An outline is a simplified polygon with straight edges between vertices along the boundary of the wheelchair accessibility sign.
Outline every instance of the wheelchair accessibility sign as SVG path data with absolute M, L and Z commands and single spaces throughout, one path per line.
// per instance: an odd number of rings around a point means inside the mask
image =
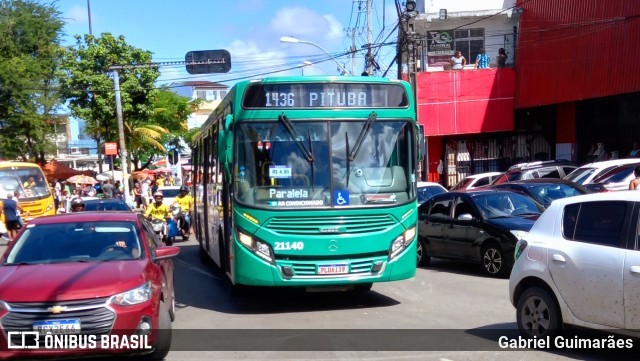
M 336 206 L 348 206 L 349 204 L 349 191 L 345 190 L 334 190 L 333 197 L 333 204 Z

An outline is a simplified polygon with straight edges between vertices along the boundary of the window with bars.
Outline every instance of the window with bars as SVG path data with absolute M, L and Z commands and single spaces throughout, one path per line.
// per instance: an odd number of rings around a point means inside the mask
M 475 62 L 476 56 L 480 53 L 479 50 L 484 47 L 484 28 L 479 28 L 477 29 L 458 29 L 454 31 L 455 46 L 455 50 L 459 50 L 466 59 L 468 64 L 472 64 Z

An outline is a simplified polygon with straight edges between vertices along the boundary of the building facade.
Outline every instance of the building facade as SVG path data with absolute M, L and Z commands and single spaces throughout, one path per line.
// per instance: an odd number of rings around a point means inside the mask
M 581 163 L 596 159 L 623 157 L 630 151 L 633 142 L 640 142 L 640 69 L 629 63 L 640 45 L 640 2 L 633 0 L 609 2 L 586 0 L 487 1 L 483 2 L 457 1 L 453 3 L 434 0 L 419 2 L 418 10 L 424 5 L 424 13 L 404 14 L 404 35 L 410 45 L 403 48 L 403 69 L 414 85 L 420 123 L 425 126 L 428 148 L 428 160 L 421 175 L 422 179 L 441 182 L 445 186 L 452 186 L 466 175 L 488 171 L 503 171 L 515 163 L 538 160 L 566 159 Z M 484 47 L 491 60 L 488 69 L 476 69 L 468 64 L 464 70 L 450 70 L 447 60 L 455 50 L 461 50 L 469 63 L 473 63 L 480 47 Z M 504 48 L 508 55 L 506 67 L 497 67 L 496 57 L 498 48 Z
M 228 86 L 213 82 L 207 81 L 186 81 L 171 83 L 169 86 L 173 91 L 180 95 L 193 99 L 200 99 L 203 101 L 202 105 L 198 111 L 192 114 L 188 119 L 187 124 L 189 129 L 198 128 L 203 124 L 211 113 L 221 101 L 227 93 L 228 89 Z

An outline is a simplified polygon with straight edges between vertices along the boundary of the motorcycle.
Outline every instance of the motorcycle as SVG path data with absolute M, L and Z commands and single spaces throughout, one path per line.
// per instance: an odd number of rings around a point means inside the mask
M 167 224 L 165 221 L 158 219 L 153 218 L 155 219 L 151 219 L 151 222 L 152 228 L 154 232 L 161 239 L 163 243 L 170 246 L 173 242 L 172 241 L 167 235 Z
M 182 237 L 183 241 L 188 241 L 189 235 L 189 223 L 187 220 L 188 213 L 181 210 L 180 206 L 176 204 L 171 207 L 171 212 L 179 233 Z

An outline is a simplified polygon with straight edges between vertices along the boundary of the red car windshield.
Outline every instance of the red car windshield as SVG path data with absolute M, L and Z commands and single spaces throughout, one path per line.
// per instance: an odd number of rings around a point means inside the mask
M 74 222 L 29 226 L 25 231 L 16 241 L 3 265 L 17 265 L 108 261 L 140 259 L 144 254 L 136 224 L 132 222 Z

